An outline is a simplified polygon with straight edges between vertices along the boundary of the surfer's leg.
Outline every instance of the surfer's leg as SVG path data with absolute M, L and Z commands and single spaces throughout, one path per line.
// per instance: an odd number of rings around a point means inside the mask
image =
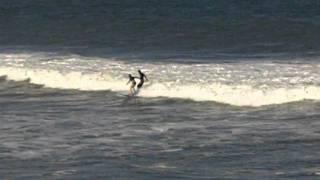
M 140 89 L 143 85 L 144 82 L 142 80 L 137 86 L 138 89 Z
M 134 95 L 135 91 L 135 87 L 134 89 L 135 85 L 136 84 L 132 84 L 130 88 L 130 94 L 131 96 Z

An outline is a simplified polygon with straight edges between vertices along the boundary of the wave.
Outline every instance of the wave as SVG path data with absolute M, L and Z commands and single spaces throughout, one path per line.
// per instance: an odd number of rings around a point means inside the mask
M 290 64 L 283 65 L 266 63 L 262 64 L 247 64 L 243 63 L 235 64 L 201 64 L 185 65 L 153 63 L 155 64 L 141 63 L 135 64 L 103 59 L 85 59 L 82 57 L 75 56 L 56 59 L 54 57 L 51 59 L 42 54 L 41 57 L 45 57 L 45 60 L 40 58 L 40 55 L 18 55 L 0 55 L 0 76 L 6 76 L 8 80 L 20 81 L 29 79 L 30 83 L 44 85 L 45 87 L 65 89 L 75 89 L 88 91 L 107 90 L 118 92 L 128 91 L 127 78 L 127 73 L 134 72 L 138 69 L 142 69 L 147 72 L 150 80 L 145 85 L 138 95 L 144 97 L 164 97 L 189 99 L 197 101 L 213 101 L 238 106 L 259 106 L 292 102 L 306 100 L 320 100 L 319 72 L 315 69 L 319 68 L 319 64 L 306 65 L 296 64 L 298 65 Z
M 274 104 L 278 104 L 308 99 L 313 100 L 320 100 L 320 86 L 306 86 L 291 88 L 277 88 L 265 90 L 257 89 L 247 85 L 237 85 L 211 84 L 206 86 L 192 85 L 188 84 L 184 85 L 176 85 L 172 84 L 147 82 L 144 88 L 139 95 L 145 97 L 160 97 L 181 98 L 190 99 L 198 101 L 214 101 L 239 106 L 258 106 Z M 45 87 L 65 89 L 74 89 L 90 91 L 95 90 L 128 91 L 128 86 L 125 84 L 126 80 L 118 80 L 108 75 L 99 73 L 88 74 L 84 74 L 80 72 L 61 73 L 61 72 L 54 70 L 31 69 L 23 68 L 6 68 L 0 67 L 0 76 L 7 76 L 9 80 L 20 81 L 29 79 L 31 83 L 44 85 Z

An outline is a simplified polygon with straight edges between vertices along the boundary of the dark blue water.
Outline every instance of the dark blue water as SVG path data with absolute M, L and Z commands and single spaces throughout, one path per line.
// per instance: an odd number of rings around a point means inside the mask
M 309 101 L 255 108 L 237 107 L 210 102 L 196 102 L 188 100 L 183 100 L 160 98 L 139 98 L 129 99 L 108 91 L 90 92 L 50 89 L 35 85 L 31 85 L 27 82 L 10 82 L 2 80 L 0 94 L 1 107 L 0 114 L 1 125 L 0 130 L 0 179 L 7 179 L 187 179 L 315 179 L 319 177 L 319 147 L 319 128 L 320 108 L 319 103 Z
M 121 55 L 127 53 L 131 55 L 151 54 L 159 56 L 188 57 L 200 57 L 231 56 L 249 56 L 256 55 L 264 57 L 272 54 L 286 56 L 318 54 L 320 37 L 318 31 L 320 26 L 319 22 L 320 16 L 320 5 L 318 0 L 301 1 L 297 0 L 273 1 L 238 1 L 232 0 L 220 1 L 203 0 L 199 1 L 189 0 L 160 1 L 156 0 L 126 0 L 112 1 L 96 0 L 92 1 L 88 0 L 51 1 L 31 0 L 20 1 L 16 0 L 3 0 L 0 4 L 0 44 L 4 46 L 14 45 L 63 47 L 85 47 L 85 50 L 78 50 L 77 53 L 83 53 L 107 55 L 111 52 Z

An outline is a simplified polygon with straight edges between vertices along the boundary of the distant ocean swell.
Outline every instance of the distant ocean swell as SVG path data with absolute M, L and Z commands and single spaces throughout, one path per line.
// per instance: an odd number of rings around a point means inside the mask
M 25 54 L 1 54 L 0 67 L 0 76 L 4 77 L 8 80 L 20 81 L 29 80 L 30 83 L 42 85 L 51 88 L 84 90 L 87 91 L 108 90 L 116 92 L 124 92 L 128 91 L 127 78 L 127 74 L 130 73 L 137 75 L 136 70 L 141 69 L 147 74 L 150 81 L 146 83 L 139 96 L 146 97 L 161 97 L 191 99 L 197 101 L 213 101 L 238 106 L 259 106 L 277 104 L 307 100 L 320 100 L 320 74 L 316 71 L 320 68 L 320 63 L 302 64 L 279 64 L 268 62 L 242 62 L 231 64 L 218 63 L 210 64 L 185 64 L 163 63 L 152 63 L 148 62 L 130 63 L 123 61 L 107 59 L 90 58 L 72 55 L 62 57 L 54 55 L 54 56 L 43 53 L 27 53 Z
M 2 14 L 0 18 L 1 31 L 0 45 L 7 45 L 70 46 L 81 46 L 119 48 L 125 51 L 143 52 L 147 51 L 184 52 L 192 52 L 198 54 L 205 52 L 213 52 L 247 54 L 262 54 L 285 53 L 289 54 L 315 52 L 319 52 L 319 25 L 320 10 L 319 1 L 313 0 L 303 1 L 299 0 L 263 1 L 258 2 L 252 1 L 212 1 L 208 0 L 198 1 L 190 1 L 174 0 L 166 2 L 152 0 L 144 1 L 131 0 L 109 1 L 102 0 L 88 1 L 68 1 L 2 0 L 0 7 Z

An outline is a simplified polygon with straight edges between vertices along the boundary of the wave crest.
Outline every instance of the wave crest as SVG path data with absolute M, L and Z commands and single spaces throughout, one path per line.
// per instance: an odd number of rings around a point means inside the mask
M 315 85 L 302 85 L 290 87 L 278 87 L 258 88 L 248 85 L 230 85 L 219 83 L 202 84 L 188 83 L 182 84 L 174 82 L 147 82 L 145 86 L 142 90 L 139 95 L 145 97 L 159 97 L 180 98 L 191 99 L 197 101 L 212 101 L 239 106 L 257 106 L 286 103 L 290 102 L 306 100 L 320 100 L 320 87 Z M 29 79 L 31 83 L 44 85 L 45 87 L 65 89 L 74 89 L 90 91 L 95 90 L 128 91 L 127 79 L 115 77 L 111 74 L 107 73 L 98 73 L 94 72 L 88 73 L 77 71 L 62 72 L 58 70 L 41 69 L 37 69 L 21 67 L 0 67 L 0 76 L 7 76 L 8 80 L 20 81 Z

